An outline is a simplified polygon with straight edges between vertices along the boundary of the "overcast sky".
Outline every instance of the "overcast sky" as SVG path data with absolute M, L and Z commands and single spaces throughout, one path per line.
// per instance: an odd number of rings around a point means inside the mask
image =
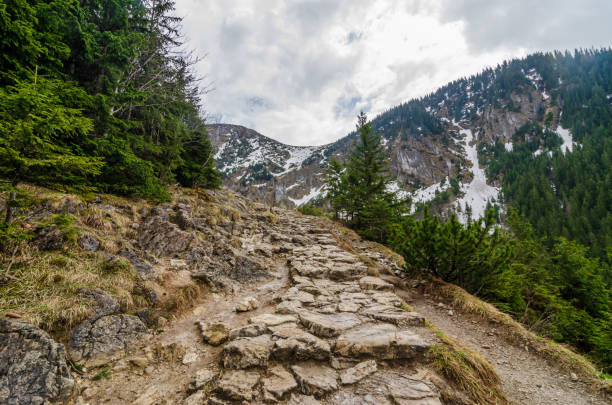
M 361 109 L 371 117 L 404 101 L 424 95 L 452 80 L 476 73 L 488 66 L 494 66 L 505 59 L 522 56 L 540 50 L 608 47 L 612 45 L 612 0 L 282 0 L 176 0 L 178 14 L 184 17 L 184 29 L 189 47 L 205 58 L 198 67 L 200 74 L 205 74 L 214 89 L 205 99 L 206 108 L 212 120 L 246 126 L 279 141 L 296 145 L 317 145 L 332 142 L 354 129 L 355 116 Z

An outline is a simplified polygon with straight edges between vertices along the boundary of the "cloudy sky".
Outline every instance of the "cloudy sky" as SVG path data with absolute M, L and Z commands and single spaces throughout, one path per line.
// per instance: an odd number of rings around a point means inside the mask
M 296 145 L 317 145 L 332 142 L 354 129 L 355 116 L 362 109 L 371 117 L 401 102 L 424 95 L 452 80 L 475 73 L 509 58 L 522 56 L 540 50 L 608 47 L 612 45 L 612 0 L 263 0 L 176 0 L 178 14 L 184 17 L 184 30 L 190 47 L 205 58 L 197 67 L 214 89 L 206 98 L 206 108 L 212 121 L 244 125 L 279 141 Z

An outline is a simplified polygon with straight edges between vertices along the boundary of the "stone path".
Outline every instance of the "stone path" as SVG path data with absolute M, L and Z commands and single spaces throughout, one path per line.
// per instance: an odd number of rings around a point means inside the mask
M 417 404 L 428 405 L 441 404 L 436 389 L 432 384 L 411 375 L 408 364 L 420 358 L 433 342 L 433 337 L 424 326 L 424 317 L 404 309 L 405 304 L 394 294 L 392 285 L 377 277 L 367 276 L 367 266 L 356 256 L 340 248 L 326 230 L 308 229 L 304 223 L 300 230 L 309 232 L 292 249 L 288 260 L 290 271 L 290 288 L 280 296 L 273 312 L 253 316 L 244 324 L 229 331 L 230 341 L 223 346 L 220 361 L 225 370 L 217 382 L 210 385 L 209 390 L 214 395 L 208 403 L 221 403 L 225 400 L 255 403 L 287 401 L 291 404 Z

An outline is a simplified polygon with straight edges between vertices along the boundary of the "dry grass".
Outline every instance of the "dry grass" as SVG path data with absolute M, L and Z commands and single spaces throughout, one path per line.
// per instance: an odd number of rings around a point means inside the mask
M 594 391 L 601 391 L 610 392 L 612 388 L 610 382 L 599 378 L 596 367 L 584 357 L 564 346 L 542 337 L 526 329 L 518 322 L 492 305 L 481 300 L 459 287 L 440 280 L 433 280 L 426 289 L 433 295 L 437 295 L 452 303 L 455 308 L 465 313 L 469 313 L 490 321 L 497 323 L 502 330 L 500 334 L 510 343 L 528 347 L 556 366 L 575 373 L 580 376 L 588 383 Z
M 428 358 L 432 363 L 437 372 L 446 378 L 457 389 L 467 394 L 475 404 L 500 405 L 510 404 L 503 394 L 499 378 L 492 366 L 484 357 L 455 340 L 450 338 L 428 323 L 427 326 L 437 334 L 442 343 L 432 347 L 428 354 Z
M 130 266 L 119 271 L 107 271 L 104 260 L 93 254 L 74 249 L 48 253 L 39 253 L 36 248 L 24 245 L 16 259 L 10 274 L 17 279 L 8 284 L 0 287 L 0 313 L 11 312 L 17 313 L 34 324 L 48 331 L 61 333 L 74 327 L 91 313 L 92 302 L 77 292 L 81 288 L 101 288 L 122 302 L 128 298 L 136 280 L 136 274 Z

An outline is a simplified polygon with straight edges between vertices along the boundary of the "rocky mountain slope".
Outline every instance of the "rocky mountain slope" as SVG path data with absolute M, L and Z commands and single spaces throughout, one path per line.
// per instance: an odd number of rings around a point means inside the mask
M 230 192 L 177 191 L 172 202 L 157 206 L 103 195 L 90 200 L 28 187 L 33 202 L 18 222 L 33 233 L 33 240 L 24 243 L 12 258 L 2 257 L 2 266 L 9 269 L 0 283 L 0 402 L 10 404 L 44 404 L 50 402 L 81 404 L 223 404 L 246 403 L 331 404 L 474 404 L 534 403 L 603 404 L 606 400 L 597 393 L 593 367 L 580 357 L 533 336 L 471 296 L 477 315 L 470 315 L 464 292 L 454 296 L 449 288 L 402 278 L 401 258 L 381 246 L 360 240 L 356 234 L 326 219 L 304 216 L 294 211 L 257 204 Z M 451 337 L 456 333 L 436 310 L 473 325 L 473 336 L 464 343 Z M 535 368 L 523 379 L 520 372 L 510 375 L 505 364 L 528 360 Z M 476 353 L 471 338 L 500 348 Z M 412 302 L 429 315 L 428 320 L 410 306 Z
M 571 150 L 574 144 L 571 132 L 561 126 L 563 100 L 561 88 L 568 85 L 560 80 L 552 81 L 541 72 L 555 67 L 542 62 L 543 55 L 534 55 L 529 58 L 489 69 L 478 75 L 454 82 L 423 98 L 397 106 L 373 119 L 373 127 L 382 135 L 393 173 L 397 179 L 395 189 L 412 195 L 415 203 L 430 201 L 447 191 L 443 201 L 465 218 L 467 205 L 473 216 L 483 215 L 487 203 L 499 203 L 500 182 L 487 180 L 482 153 L 499 142 L 511 151 L 515 132 L 527 122 L 539 123 L 557 133 L 561 140 L 561 151 Z M 251 130 L 238 126 L 222 124 L 208 126 L 212 141 L 217 149 L 216 157 L 219 169 L 224 173 L 226 186 L 249 197 L 270 203 L 274 200 L 281 205 L 290 207 L 313 201 L 324 194 L 324 172 L 330 158 L 345 159 L 356 136 L 355 132 L 331 144 L 318 147 L 299 147 L 284 145 Z

